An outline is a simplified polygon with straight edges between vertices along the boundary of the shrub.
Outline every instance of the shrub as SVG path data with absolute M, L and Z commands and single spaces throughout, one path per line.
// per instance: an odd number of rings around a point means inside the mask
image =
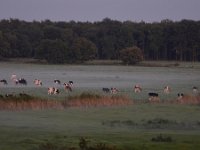
M 157 136 L 152 138 L 151 141 L 156 142 L 172 142 L 172 138 L 169 136 L 164 137 L 161 133 L 160 135 Z
M 135 46 L 133 47 L 129 47 L 121 50 L 120 53 L 122 61 L 126 64 L 135 64 L 143 60 L 144 58 L 143 54 L 141 49 Z

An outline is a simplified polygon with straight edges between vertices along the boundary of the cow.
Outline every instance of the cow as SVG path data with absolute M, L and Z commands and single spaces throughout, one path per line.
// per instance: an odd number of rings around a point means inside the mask
M 3 80 L 0 80 L 0 84 L 1 83 L 5 85 L 7 85 L 7 81 L 5 79 L 1 79 Z
M 151 97 L 158 97 L 158 93 L 155 93 L 151 92 L 147 94 Z
M 69 83 L 71 87 L 73 86 L 74 82 L 72 81 L 67 82 Z
M 181 100 L 184 96 L 184 94 L 183 93 L 179 93 L 177 94 L 178 98 L 176 99 Z
M 48 95 L 52 95 L 52 94 L 56 95 L 60 93 L 60 92 L 57 88 L 53 87 L 49 87 L 48 90 Z
M 149 102 L 160 102 L 160 98 L 157 96 L 159 96 L 158 93 L 150 92 L 149 94 L 148 92 L 149 98 Z
M 17 75 L 16 74 L 12 74 L 14 75 L 11 75 L 11 80 L 14 81 L 17 79 Z
M 10 98 L 14 97 L 14 94 L 5 94 L 5 96 L 6 98 Z
M 112 94 L 116 94 L 120 91 L 116 88 L 110 87 L 112 88 L 110 90 Z
M 134 92 L 136 93 L 140 93 L 142 90 L 141 86 L 137 84 L 134 86 Z
M 55 79 L 54 82 L 55 84 L 59 84 L 60 86 L 61 82 L 61 81 L 57 79 Z
M 169 86 L 165 86 L 163 91 L 165 94 L 169 94 L 171 92 L 171 88 Z
M 102 91 L 106 93 L 109 93 L 110 91 L 110 89 L 108 88 L 102 88 Z
M 63 86 L 64 84 L 64 89 L 68 91 L 72 92 L 72 87 L 70 83 L 64 83 Z
M 198 88 L 195 86 L 194 85 L 192 89 L 193 93 L 197 93 L 198 92 Z
M 34 82 L 35 85 L 38 86 L 42 86 L 42 81 L 37 79 L 35 79 Z
M 27 81 L 23 78 L 18 78 L 20 79 L 16 79 L 15 82 L 16 85 L 19 84 L 23 85 L 27 85 Z

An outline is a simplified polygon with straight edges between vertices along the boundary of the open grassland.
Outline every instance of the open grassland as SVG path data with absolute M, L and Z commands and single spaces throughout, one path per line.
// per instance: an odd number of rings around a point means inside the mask
M 98 65 L 98 66 L 47 65 L 0 63 L 0 75 L 1 79 L 4 78 L 8 81 L 8 85 L 0 85 L 0 95 L 10 94 L 14 94 L 15 98 L 2 98 L 0 102 L 1 107 L 0 114 L 0 149 L 5 150 L 65 150 L 72 149 L 77 150 L 81 149 L 112 150 L 118 149 L 129 150 L 145 150 L 166 149 L 183 150 L 200 149 L 200 113 L 199 96 L 191 92 L 193 86 L 200 87 L 200 72 L 198 63 L 191 67 L 185 66 L 158 67 L 106 66 Z M 25 78 L 28 82 L 28 86 L 16 86 L 9 80 L 12 74 Z M 64 90 L 62 85 L 55 85 L 52 80 L 59 79 L 63 82 L 74 81 L 73 92 L 68 92 Z M 158 92 L 161 99 L 161 103 L 147 103 L 148 99 L 148 92 Z M 102 87 L 115 87 L 119 89 L 119 93 L 113 96 L 109 93 L 102 93 Z M 47 88 L 50 86 L 57 86 L 61 91 L 59 95 L 47 95 Z M 133 86 L 138 83 L 143 87 L 142 93 L 133 93 Z M 32 81 L 36 78 L 43 80 L 43 87 L 35 87 Z M 176 100 L 178 91 L 188 95 L 187 98 L 177 102 Z M 163 87 L 168 85 L 172 88 L 172 92 L 167 95 L 163 93 Z M 28 95 L 19 96 L 19 93 L 24 93 Z M 6 105 L 12 108 L 5 108 Z
M 52 110 L 24 111 L 1 111 L 0 114 L 0 142 L 1 140 L 0 149 L 14 149 L 18 150 L 37 149 L 39 150 L 41 145 L 49 143 L 60 149 L 62 146 L 67 147 L 79 147 L 79 139 L 82 137 L 91 142 L 89 144 L 103 143 L 107 145 L 116 147 L 119 149 L 183 149 L 196 149 L 200 148 L 200 107 L 196 105 L 154 104 L 145 104 L 141 104 L 125 106 L 105 107 L 86 108 L 82 107 L 70 108 L 62 110 L 50 109 Z

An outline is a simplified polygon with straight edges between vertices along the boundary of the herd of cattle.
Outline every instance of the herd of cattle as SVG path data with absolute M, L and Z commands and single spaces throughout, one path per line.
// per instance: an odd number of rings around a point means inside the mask
M 11 77 L 11 81 L 16 85 L 27 85 L 27 83 L 26 79 L 22 78 L 17 78 L 17 75 L 12 75 Z M 59 89 L 55 87 L 48 87 L 48 92 L 46 92 L 50 95 L 54 94 L 55 95 L 60 93 Z M 68 91 L 72 92 L 73 82 L 74 81 L 70 81 L 67 83 L 63 83 L 64 89 Z M 35 86 L 42 86 L 42 81 L 38 79 L 34 79 L 33 82 Z M 7 80 L 3 79 L 1 79 L 0 82 L 1 85 L 6 85 L 8 84 Z M 61 81 L 57 79 L 55 79 L 54 82 L 55 84 L 60 85 L 61 85 Z
M 66 83 L 61 84 L 61 81 L 57 79 L 56 78 L 53 82 L 58 85 L 63 85 L 65 90 L 72 92 L 73 84 L 74 84 L 73 81 L 70 81 Z M 11 81 L 16 85 L 27 85 L 27 81 L 23 78 L 17 78 L 17 75 L 12 75 L 11 77 Z M 60 93 L 59 89 L 57 87 L 53 86 L 54 87 L 48 87 L 48 92 L 47 90 L 48 95 L 56 95 Z M 119 92 L 119 90 L 118 89 L 114 87 L 115 88 L 111 87 L 113 88 L 102 88 L 102 90 L 103 92 L 108 93 L 115 94 Z M 149 97 L 149 101 L 154 101 L 158 99 L 159 94 L 154 92 L 150 92 L 149 94 L 148 92 Z M 143 92 L 142 91 L 142 87 L 138 84 L 136 84 L 133 89 L 134 92 L 137 93 Z M 163 90 L 163 93 L 168 94 L 171 92 L 171 88 L 169 86 L 165 86 Z M 38 79 L 35 79 L 33 82 L 35 86 L 42 86 L 42 81 Z M 1 79 L 0 82 L 1 85 L 6 85 L 8 84 L 7 80 L 3 79 Z M 193 93 L 198 93 L 198 88 L 195 86 L 193 86 L 192 89 Z M 177 93 L 178 99 L 180 99 L 184 97 L 184 94 L 182 93 Z

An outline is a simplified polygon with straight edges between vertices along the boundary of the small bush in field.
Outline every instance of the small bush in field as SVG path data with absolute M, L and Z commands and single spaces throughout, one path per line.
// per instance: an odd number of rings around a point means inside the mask
M 138 125 L 138 124 L 131 120 L 119 121 L 121 120 L 113 120 L 111 121 L 104 121 L 103 120 L 102 125 L 104 125 L 112 127 L 118 127 L 123 126 L 130 127 L 134 127 Z
M 175 121 L 170 120 L 166 119 L 158 118 L 157 118 L 150 120 L 146 121 L 143 125 L 147 126 L 145 127 L 158 128 L 163 128 L 171 126 L 175 126 L 179 124 Z
M 151 141 L 154 142 L 172 142 L 172 138 L 170 136 L 166 136 L 166 137 L 161 134 L 157 136 L 152 138 Z
M 57 150 L 58 148 L 55 144 L 48 142 L 49 143 L 44 143 L 39 146 L 39 150 Z
M 76 147 L 68 147 L 65 145 L 64 147 L 54 143 L 49 142 L 40 144 L 38 150 L 117 150 L 117 148 L 113 146 L 108 145 L 104 143 L 98 143 L 96 144 L 90 143 L 90 141 L 85 138 L 81 137 L 78 144 L 78 148 L 75 144 Z
M 84 139 L 86 138 L 80 138 L 79 145 L 80 150 L 117 150 L 117 148 L 112 146 L 107 145 L 104 143 L 90 144 L 88 143 L 91 141 Z

